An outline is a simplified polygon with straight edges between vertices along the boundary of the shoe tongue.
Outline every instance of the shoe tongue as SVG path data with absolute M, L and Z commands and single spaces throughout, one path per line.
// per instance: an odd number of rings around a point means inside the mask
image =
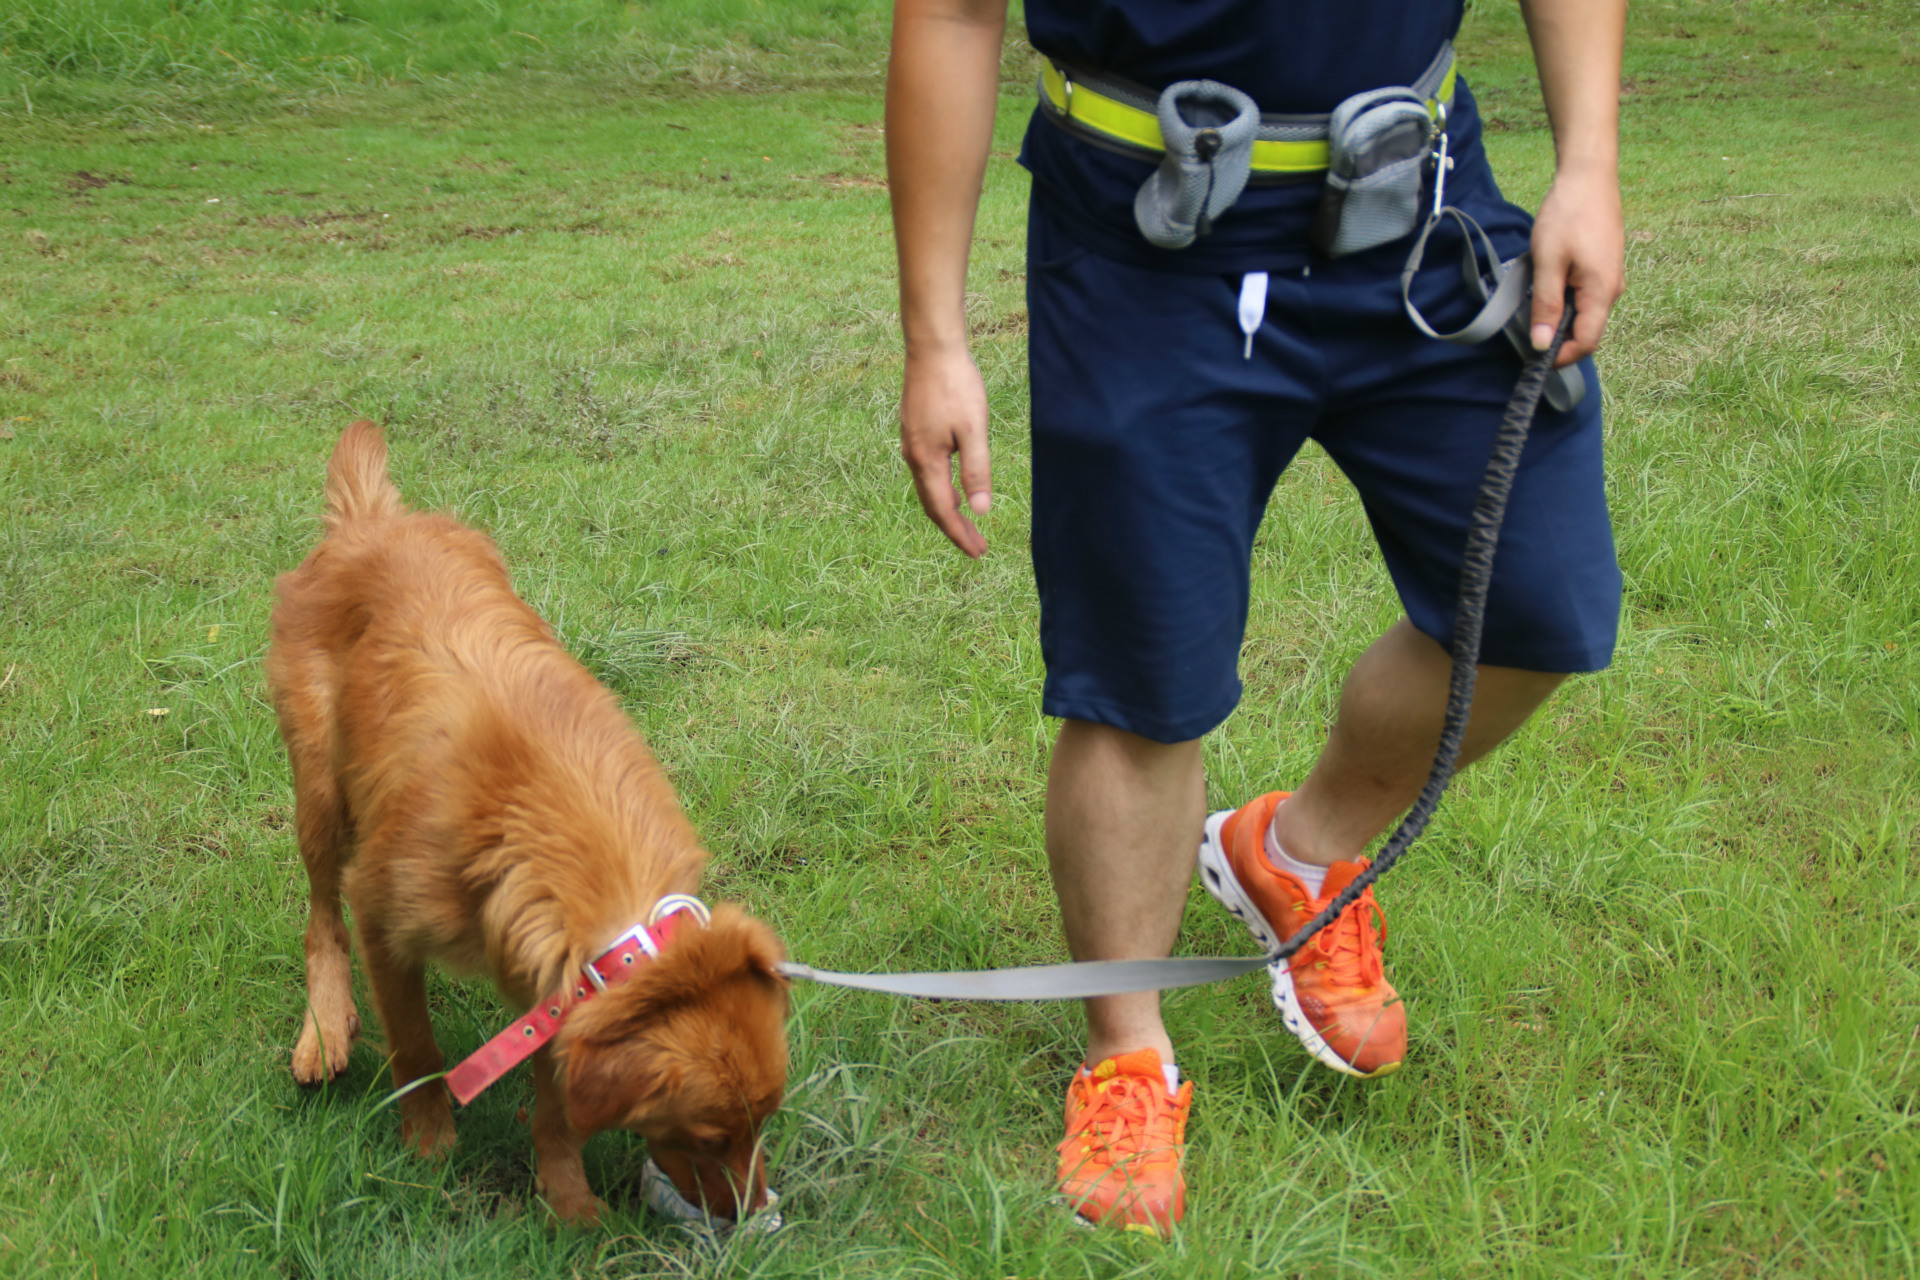
M 1142 1076 L 1164 1081 L 1160 1057 L 1155 1049 L 1145 1048 L 1140 1050 L 1107 1058 L 1092 1069 L 1092 1076 L 1097 1081 L 1104 1081 L 1117 1075 Z

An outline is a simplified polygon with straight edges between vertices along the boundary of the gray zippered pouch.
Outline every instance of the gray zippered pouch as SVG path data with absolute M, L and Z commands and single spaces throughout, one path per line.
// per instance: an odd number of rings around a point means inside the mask
M 1407 88 L 1384 88 L 1357 95 L 1338 104 L 1329 122 L 1329 167 L 1310 237 L 1313 246 L 1329 257 L 1345 256 L 1383 245 L 1411 234 L 1420 224 L 1424 170 L 1432 147 L 1435 128 L 1424 98 Z

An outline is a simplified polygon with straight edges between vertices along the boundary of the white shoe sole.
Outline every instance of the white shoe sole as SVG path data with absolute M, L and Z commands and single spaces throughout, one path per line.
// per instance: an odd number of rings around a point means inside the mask
M 1198 869 L 1203 886 L 1229 913 L 1244 924 L 1262 949 L 1270 952 L 1286 940 L 1276 935 L 1262 913 L 1255 907 L 1234 872 L 1220 833 L 1224 826 L 1237 810 L 1213 812 L 1207 819 L 1198 853 Z M 1358 1070 L 1336 1053 L 1310 1022 L 1299 1002 L 1289 966 L 1282 961 L 1267 966 L 1272 983 L 1272 1000 L 1285 1026 L 1317 1061 L 1339 1073 L 1365 1080 L 1385 1072 L 1366 1073 Z
M 1090 1232 L 1100 1230 L 1102 1224 L 1085 1216 L 1073 1208 L 1070 1202 L 1063 1196 L 1054 1196 L 1053 1204 L 1070 1212 L 1069 1224 L 1077 1229 Z M 1154 1226 L 1143 1222 L 1131 1222 L 1119 1224 L 1113 1224 L 1115 1228 L 1125 1233 L 1145 1235 L 1157 1240 L 1164 1240 L 1168 1237 Z

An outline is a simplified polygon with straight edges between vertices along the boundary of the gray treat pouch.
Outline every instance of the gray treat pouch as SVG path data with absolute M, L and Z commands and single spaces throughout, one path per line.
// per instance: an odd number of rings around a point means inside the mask
M 1420 223 L 1423 175 L 1436 130 L 1423 97 L 1408 88 L 1384 88 L 1356 95 L 1338 104 L 1329 121 L 1329 166 L 1310 241 L 1328 257 L 1344 256 L 1392 242 L 1412 233 Z
M 1253 144 L 1260 119 L 1258 105 L 1245 93 L 1213 80 L 1188 80 L 1169 85 L 1158 99 L 1157 113 L 1165 150 L 1162 162 L 1137 193 L 1134 205 L 1136 223 L 1149 243 L 1164 249 L 1182 249 L 1210 231 L 1212 222 L 1241 196 L 1250 172 Z

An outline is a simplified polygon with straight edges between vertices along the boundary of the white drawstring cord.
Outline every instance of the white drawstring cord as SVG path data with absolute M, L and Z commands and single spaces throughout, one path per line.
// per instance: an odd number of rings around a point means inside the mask
M 1269 277 L 1266 271 L 1246 273 L 1243 277 L 1238 307 L 1239 326 L 1245 337 L 1243 359 L 1250 359 L 1254 337 L 1263 320 L 1268 291 Z

